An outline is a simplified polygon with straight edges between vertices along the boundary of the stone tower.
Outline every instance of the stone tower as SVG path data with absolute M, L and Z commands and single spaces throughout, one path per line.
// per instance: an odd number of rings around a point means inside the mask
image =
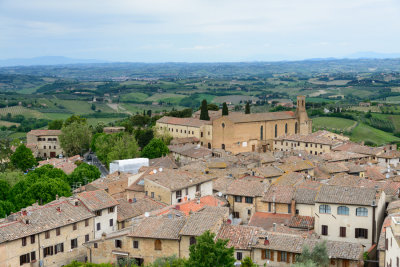
M 297 105 L 296 112 L 295 114 L 298 121 L 298 124 L 296 132 L 302 135 L 306 135 L 311 133 L 312 131 L 312 120 L 309 119 L 306 110 L 305 101 L 306 97 L 304 96 L 297 96 Z

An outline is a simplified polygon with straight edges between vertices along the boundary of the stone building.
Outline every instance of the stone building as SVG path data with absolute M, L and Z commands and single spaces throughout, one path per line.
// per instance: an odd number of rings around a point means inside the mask
M 54 201 L 43 206 L 36 205 L 27 208 L 17 213 L 10 215 L 4 222 L 0 223 L 0 266 L 8 267 L 21 266 L 30 266 L 37 267 L 42 266 L 55 267 L 62 266 L 69 263 L 74 260 L 85 261 L 86 257 L 86 249 L 82 244 L 94 239 L 93 214 L 79 200 L 70 198 L 68 199 L 63 198 Z
M 63 154 L 63 150 L 60 145 L 59 140 L 59 135 L 61 135 L 61 130 L 32 130 L 27 133 L 27 147 L 33 151 L 35 157 L 48 158 L 53 158 Z
M 396 215 L 398 216 L 393 216 L 391 217 L 390 226 L 386 228 L 385 249 L 385 266 L 400 266 L 400 215 Z

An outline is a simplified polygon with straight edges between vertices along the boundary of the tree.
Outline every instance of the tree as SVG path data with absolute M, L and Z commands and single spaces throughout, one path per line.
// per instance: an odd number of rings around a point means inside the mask
M 210 110 L 214 111 L 218 111 L 219 109 L 218 105 L 214 104 L 215 103 L 211 103 L 207 105 L 207 109 Z
M 245 257 L 241 262 L 241 267 L 258 267 L 258 265 L 254 263 L 250 257 Z
M 326 241 L 322 241 L 324 242 L 317 243 L 314 247 L 312 251 L 310 251 L 309 247 L 305 246 L 303 249 L 302 254 L 299 255 L 296 261 L 298 263 L 304 265 L 294 265 L 297 266 L 312 266 L 311 263 L 314 263 L 316 267 L 317 266 L 328 266 L 329 264 L 329 258 L 326 245 Z M 305 265 L 308 264 L 310 265 Z
M 32 153 L 32 151 L 23 144 L 16 149 L 16 151 L 12 154 L 10 159 L 13 166 L 18 169 L 25 171 L 37 165 L 37 162 Z
M 222 110 L 222 114 L 223 116 L 227 116 L 229 113 L 229 112 L 226 102 L 224 102 L 223 105 Z
M 162 128 L 161 126 L 161 129 L 157 127 L 155 127 L 153 128 L 154 134 L 154 138 L 160 139 L 168 146 L 173 138 L 169 131 L 168 132 L 167 128 Z
M 245 114 L 250 114 L 250 103 L 248 100 L 246 103 L 245 110 Z
M 10 156 L 11 156 L 13 152 L 12 152 L 11 148 L 10 139 L 1 139 L 0 142 L 0 172 L 3 172 L 8 168 Z
M 153 139 L 154 135 L 153 130 L 151 129 L 138 129 L 134 131 L 135 139 L 137 140 L 139 147 L 143 148 Z
M 207 103 L 206 99 L 203 99 L 201 106 L 200 120 L 210 120 L 209 113 L 208 115 Z
M 145 157 L 151 159 L 160 157 L 168 154 L 169 153 L 169 149 L 168 148 L 162 140 L 155 138 L 152 140 L 151 140 L 149 144 L 145 146 L 142 150 L 142 157 Z
M 91 108 L 94 112 L 96 109 L 96 105 L 93 103 L 92 102 Z
M 86 123 L 82 123 L 78 121 L 75 121 L 62 128 L 62 134 L 59 136 L 60 144 L 63 149 L 68 156 L 74 156 L 72 155 L 82 154 L 89 149 L 90 146 L 92 133 L 89 127 Z
M 62 120 L 54 120 L 48 123 L 48 129 L 51 130 L 60 130 L 62 128 L 64 121 Z
M 68 180 L 68 181 L 71 186 L 75 183 L 80 183 L 84 185 L 97 179 L 101 177 L 101 173 L 97 167 L 93 165 L 90 165 L 86 163 L 82 163 L 69 175 Z
M 173 255 L 171 256 L 158 258 L 151 264 L 147 267 L 184 267 L 185 261 L 184 259 L 179 258 L 175 255 Z
M 11 189 L 11 187 L 8 182 L 4 181 L 5 180 L 0 180 L 0 200 L 7 200 L 9 193 Z
M 75 122 L 76 122 L 80 123 L 85 124 L 87 123 L 87 119 L 85 118 L 83 118 L 78 115 L 73 115 L 71 116 L 65 120 L 63 127 L 64 125 L 64 127 L 69 125 Z
M 118 160 L 134 158 L 140 155 L 138 145 L 134 137 L 125 132 L 122 133 L 106 134 L 102 134 L 98 136 L 94 145 L 95 147 L 97 157 L 105 164 L 108 166 L 111 161 Z
M 0 203 L 0 218 L 5 218 L 6 216 L 11 214 L 15 209 L 13 203 L 9 201 L 5 200 L 1 200 Z
M 207 231 L 196 238 L 197 243 L 189 247 L 190 255 L 188 260 L 185 264 L 185 266 L 190 267 L 212 267 L 217 266 L 221 267 L 226 266 L 232 267 L 235 262 L 234 253 L 234 247 L 227 248 L 226 246 L 229 240 L 223 240 L 219 239 L 216 241 L 214 241 L 215 234 L 210 232 L 211 231 Z
M 19 182 L 19 181 L 24 179 L 25 178 L 23 173 L 19 171 L 12 171 L 8 170 L 4 172 L 0 172 L 0 181 L 4 181 L 6 182 L 12 187 Z

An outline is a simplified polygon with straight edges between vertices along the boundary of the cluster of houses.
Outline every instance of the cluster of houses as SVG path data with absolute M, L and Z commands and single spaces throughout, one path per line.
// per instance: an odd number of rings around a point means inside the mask
M 170 118 L 168 127 L 178 134 L 171 143 L 169 156 L 153 159 L 135 173 L 116 171 L 77 189 L 71 198 L 62 197 L 42 206 L 35 204 L 5 218 L 0 223 L 0 266 L 61 266 L 75 260 L 97 263 L 115 263 L 122 258 L 134 258 L 139 265 L 145 265 L 165 256 L 189 257 L 189 247 L 197 242 L 195 238 L 208 230 L 215 234 L 217 239 L 229 239 L 228 246 L 234 248 L 234 257 L 238 262 L 249 256 L 258 266 L 291 266 L 306 246 L 311 249 L 325 240 L 330 266 L 399 266 L 400 250 L 400 154 L 396 146 L 371 147 L 351 142 L 344 136 L 325 131 L 307 132 L 310 122 L 299 111 L 290 119 L 285 114 L 268 116 L 255 127 L 256 119 L 239 120 L 237 115 L 216 117 L 198 130 L 199 135 L 184 136 L 185 127 L 176 128 Z M 212 145 L 217 138 L 215 129 L 223 120 L 232 140 L 224 140 L 225 147 L 205 144 L 209 128 Z M 239 132 L 252 125 L 256 128 L 252 132 L 254 139 L 246 139 L 251 135 L 240 137 Z M 191 118 L 186 126 L 186 134 L 194 128 Z M 247 146 L 239 145 L 234 142 L 247 142 Z M 297 106 L 302 105 L 303 99 L 299 97 Z M 178 118 L 174 123 L 182 123 Z

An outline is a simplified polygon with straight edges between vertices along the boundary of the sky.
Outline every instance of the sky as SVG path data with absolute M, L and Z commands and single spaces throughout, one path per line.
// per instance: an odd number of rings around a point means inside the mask
M 243 61 L 297 60 L 309 58 L 344 57 L 358 52 L 371 51 L 382 53 L 400 53 L 400 0 L 249 0 L 245 1 L 229 0 L 0 0 L 0 59 L 37 57 L 42 56 L 62 56 L 76 58 L 131 62 L 220 62 Z

